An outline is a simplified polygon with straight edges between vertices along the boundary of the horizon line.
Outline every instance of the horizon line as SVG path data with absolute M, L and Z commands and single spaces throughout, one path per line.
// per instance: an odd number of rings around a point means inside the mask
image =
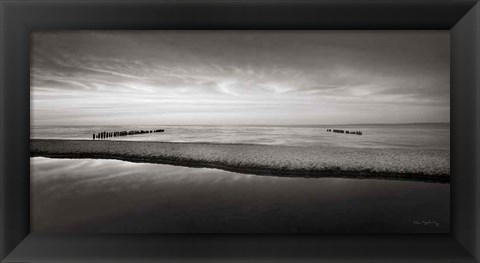
M 450 121 L 446 121 L 444 122 L 414 122 L 392 123 L 347 123 L 325 124 L 103 124 L 105 125 L 99 124 L 29 124 L 32 126 L 36 126 L 40 125 L 47 126 L 324 126 L 329 125 L 333 126 L 338 125 L 395 125 L 418 124 L 450 124 Z

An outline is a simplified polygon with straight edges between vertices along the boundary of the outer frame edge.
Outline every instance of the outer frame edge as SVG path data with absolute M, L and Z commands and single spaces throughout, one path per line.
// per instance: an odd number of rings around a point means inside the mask
M 5 24 L 4 20 L 5 8 L 5 4 L 8 3 L 20 2 L 24 4 L 29 3 L 38 3 L 42 2 L 59 3 L 62 1 L 25 1 L 19 0 L 12 1 L 8 0 L 2 1 L 0 0 L 0 19 L 1 41 L 0 46 L 1 48 L 0 53 L 1 59 L 0 82 L 0 99 L 1 103 L 0 108 L 0 185 L 2 192 L 0 197 L 1 206 L 0 211 L 2 214 L 0 217 L 0 241 L 0 261 L 6 257 L 11 250 L 7 252 L 5 245 L 5 235 L 4 237 L 5 222 L 3 214 L 5 208 L 4 203 L 5 202 L 4 193 L 5 183 L 3 179 L 5 172 L 4 160 L 6 153 L 4 131 L 6 128 L 4 125 L 4 119 L 7 113 L 4 102 L 6 99 L 4 95 L 4 89 L 6 89 L 4 81 L 5 66 L 4 59 L 4 41 L 6 41 L 3 35 Z M 476 61 L 477 69 L 479 68 L 480 60 L 479 47 L 477 47 L 477 53 L 478 55 Z M 480 227 L 477 226 L 476 240 L 476 244 L 478 244 L 480 233 Z M 477 247 L 475 258 L 479 261 L 480 248 Z M 480 145 L 477 136 L 476 148 L 477 158 Z M 480 14 L 480 4 L 476 4 L 477 14 Z M 119 2 L 129 2 L 129 0 L 121 1 L 105 1 L 110 3 Z M 479 218 L 479 211 L 480 207 L 477 202 L 477 218 Z M 477 89 L 479 86 L 479 77 L 477 74 Z M 477 164 L 477 176 L 480 169 L 479 164 Z M 477 30 L 478 38 L 480 42 L 480 32 Z M 480 129 L 480 123 L 477 122 L 477 129 Z M 477 177 L 477 190 L 479 184 L 478 175 Z M 65 2 L 79 2 L 77 1 L 72 1 L 68 0 Z M 479 112 L 477 102 L 477 117 Z M 477 15 L 478 23 L 480 23 L 480 19 Z M 476 99 L 480 100 L 480 96 Z M 92 2 L 91 0 L 86 2 Z

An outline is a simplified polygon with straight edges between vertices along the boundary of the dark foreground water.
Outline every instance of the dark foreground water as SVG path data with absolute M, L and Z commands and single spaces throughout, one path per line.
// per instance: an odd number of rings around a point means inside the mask
M 31 220 L 32 232 L 131 233 L 284 233 L 307 232 L 339 233 L 396 233 L 449 232 L 450 184 L 364 179 L 308 178 L 286 178 L 240 174 L 215 169 L 178 167 L 168 165 L 135 163 L 113 160 L 75 159 L 53 159 L 37 157 L 31 159 Z

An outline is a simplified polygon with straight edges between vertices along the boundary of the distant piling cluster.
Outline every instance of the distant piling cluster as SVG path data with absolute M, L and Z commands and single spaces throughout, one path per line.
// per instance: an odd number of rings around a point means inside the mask
M 102 132 L 95 134 L 92 135 L 93 140 L 107 139 L 110 138 L 126 136 L 131 135 L 144 134 L 153 133 L 164 132 L 164 129 L 158 129 L 154 130 L 140 130 L 124 131 L 106 132 Z
M 350 131 L 346 130 L 332 129 L 334 130 L 330 129 L 327 129 L 327 132 L 342 133 L 347 134 L 362 135 L 364 134 L 360 131 Z

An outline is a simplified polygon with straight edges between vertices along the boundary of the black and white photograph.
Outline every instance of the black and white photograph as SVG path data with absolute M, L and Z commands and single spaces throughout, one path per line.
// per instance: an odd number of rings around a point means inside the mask
M 30 77 L 30 220 L 32 233 L 450 233 L 450 31 L 420 30 L 403 31 L 321 30 L 260 30 L 194 30 L 50 30 L 31 32 Z

